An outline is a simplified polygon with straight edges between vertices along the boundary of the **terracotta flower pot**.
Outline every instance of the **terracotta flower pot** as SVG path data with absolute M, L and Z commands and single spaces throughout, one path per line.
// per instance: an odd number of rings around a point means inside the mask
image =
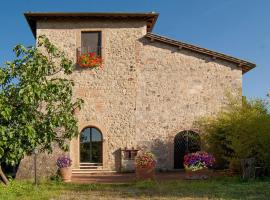
M 70 182 L 71 180 L 71 168 L 69 167 L 63 167 L 65 168 L 61 168 L 59 169 L 60 175 L 62 178 L 64 182 Z
M 203 169 L 202 169 L 195 171 L 187 170 L 187 169 L 185 170 L 186 174 L 185 178 L 188 179 L 193 180 L 197 180 L 208 179 L 211 175 L 211 171 L 209 169 L 205 168 Z
M 155 167 L 149 168 L 137 168 L 137 166 L 135 170 L 136 172 L 136 176 L 137 180 L 154 180 L 155 178 Z

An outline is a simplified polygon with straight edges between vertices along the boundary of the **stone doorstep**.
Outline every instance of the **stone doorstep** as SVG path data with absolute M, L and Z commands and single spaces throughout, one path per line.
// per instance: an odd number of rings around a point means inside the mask
M 103 167 L 101 166 L 80 166 L 79 169 L 103 169 Z M 76 170 L 76 169 L 75 168 L 75 170 Z
M 93 169 L 94 170 L 99 169 L 103 169 L 103 167 L 101 163 L 80 163 L 79 169 L 89 169 L 89 170 Z M 78 169 L 73 169 L 76 170 Z
M 100 169 L 72 169 L 72 176 L 75 175 L 110 175 L 118 173 L 116 171 L 103 169 L 102 168 Z

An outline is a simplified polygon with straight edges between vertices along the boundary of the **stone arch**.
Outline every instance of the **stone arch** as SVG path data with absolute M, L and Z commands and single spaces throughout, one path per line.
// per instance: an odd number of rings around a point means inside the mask
M 174 138 L 174 168 L 176 169 L 180 169 L 184 168 L 183 163 L 184 154 L 191 153 L 202 150 L 201 149 L 201 140 L 199 135 L 197 132 L 190 130 L 186 130 L 179 132 Z
M 107 166 L 108 162 L 108 141 L 109 136 L 108 133 L 109 133 L 105 125 L 94 120 L 79 120 L 78 122 L 78 126 L 79 132 L 88 127 L 94 127 L 98 128 L 101 132 L 103 137 L 103 159 L 102 161 L 103 167 L 109 167 Z M 80 168 L 80 134 L 78 134 L 78 136 L 72 139 L 70 143 L 70 156 L 73 161 L 72 164 L 73 169 Z
M 78 128 L 80 132 L 86 128 L 88 127 L 92 127 L 96 128 L 100 130 L 103 136 L 103 138 L 104 142 L 107 138 L 107 134 L 108 132 L 106 128 L 103 124 L 99 123 L 96 121 L 95 120 L 87 121 L 82 120 L 82 122 L 79 121 L 78 126 Z M 78 138 L 79 140 L 79 135 Z

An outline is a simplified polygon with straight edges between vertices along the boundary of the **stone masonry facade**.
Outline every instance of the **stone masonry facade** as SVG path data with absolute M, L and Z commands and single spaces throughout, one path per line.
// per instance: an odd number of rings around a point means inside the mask
M 156 41 L 151 41 L 143 36 L 147 34 L 146 22 L 142 20 L 89 20 L 80 22 L 75 20 L 58 20 L 37 21 L 37 37 L 44 34 L 58 47 L 66 53 L 70 59 L 76 62 L 76 48 L 80 47 L 81 31 L 102 31 L 102 50 L 103 68 L 85 69 L 77 67 L 75 71 L 70 78 L 75 81 L 74 96 L 84 99 L 85 103 L 82 109 L 76 113 L 79 131 L 90 126 L 96 127 L 101 130 L 103 137 L 103 168 L 106 169 L 119 171 L 120 164 L 116 154 L 120 148 L 148 149 L 156 155 L 159 169 L 169 170 L 173 168 L 174 159 L 173 144 L 175 135 L 184 130 L 195 130 L 194 122 L 203 116 L 215 114 L 226 104 L 226 92 L 237 93 L 242 90 L 242 71 L 240 67 L 230 62 L 221 60 L 214 60 L 209 56 L 176 47 Z M 39 175 L 49 176 L 55 173 L 56 169 L 55 163 L 58 155 L 63 153 L 57 149 L 52 155 L 38 155 L 38 167 Z M 33 172 L 32 157 L 26 157 L 21 163 L 17 174 L 18 178 L 28 178 L 32 176 Z M 73 168 L 79 168 L 79 136 L 70 142 L 70 155 L 73 161 Z

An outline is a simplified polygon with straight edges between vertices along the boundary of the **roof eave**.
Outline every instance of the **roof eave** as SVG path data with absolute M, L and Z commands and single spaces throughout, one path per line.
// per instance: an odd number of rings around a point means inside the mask
M 151 40 L 152 41 L 157 41 L 161 42 L 178 47 L 178 48 L 190 50 L 195 52 L 210 56 L 214 59 L 219 59 L 227 61 L 235 64 L 242 68 L 242 72 L 243 74 L 247 72 L 256 67 L 256 64 L 240 59 L 214 51 L 204 48 L 182 42 L 168 38 L 166 37 L 151 33 L 147 33 L 145 37 Z
M 28 13 L 24 13 L 24 16 L 29 26 L 34 37 L 36 38 L 36 22 L 32 20 L 29 18 L 28 17 Z
M 160 14 L 152 12 L 150 13 L 99 13 L 88 13 L 84 12 L 72 13 L 52 12 L 48 13 L 38 12 L 27 12 L 29 13 L 24 13 L 24 15 L 29 25 L 34 36 L 35 38 L 36 36 L 36 23 L 38 20 L 45 19 L 55 19 L 59 18 L 64 19 L 74 19 L 79 18 L 77 19 L 102 18 L 114 18 L 121 19 L 128 18 L 130 19 L 135 18 L 145 20 L 147 25 L 147 32 L 151 32 L 156 22 L 159 15 Z

